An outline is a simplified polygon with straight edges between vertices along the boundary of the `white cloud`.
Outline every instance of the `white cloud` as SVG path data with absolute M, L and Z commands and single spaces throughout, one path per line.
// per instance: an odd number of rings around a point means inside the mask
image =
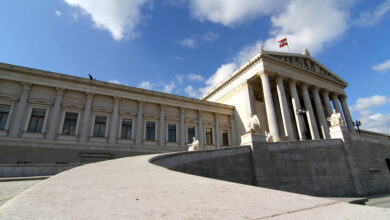
M 384 72 L 390 69 L 390 59 L 386 60 L 385 62 L 378 64 L 374 65 L 372 68 L 377 71 L 382 72 Z
M 189 0 L 189 5 L 190 11 L 193 17 L 201 21 L 207 20 L 216 23 L 222 24 L 226 26 L 230 26 L 242 23 L 248 20 L 259 16 L 268 14 L 272 12 L 280 10 L 288 1 L 286 0 L 228 0 L 230 1 L 222 0 Z
M 137 87 L 150 90 L 152 89 L 153 85 L 150 81 L 142 81 Z
M 177 42 L 180 45 L 184 47 L 188 47 L 186 48 L 192 49 L 196 48 L 197 44 L 196 46 L 196 40 L 193 38 L 185 38 Z
M 206 41 L 211 42 L 216 41 L 214 40 L 218 39 L 219 35 L 216 33 L 210 31 L 208 32 L 202 36 L 202 39 Z
M 356 103 L 353 107 L 354 110 L 362 110 L 370 108 L 376 108 L 386 104 L 390 102 L 390 98 L 389 98 L 385 96 L 376 95 L 369 97 L 365 98 L 361 98 L 357 99 Z
M 62 14 L 63 13 L 57 10 L 55 12 L 56 16 L 61 16 Z
M 360 13 L 360 17 L 354 21 L 354 24 L 360 26 L 366 27 L 371 26 L 373 26 L 379 23 L 383 17 L 390 9 L 390 0 L 385 0 L 383 3 L 373 10 L 368 10 L 364 12 Z
M 184 90 L 187 95 L 194 98 L 198 98 L 200 95 L 198 91 L 191 86 L 187 86 Z
M 123 84 L 123 85 L 126 83 L 123 83 L 118 80 L 114 79 L 110 79 L 109 81 L 110 83 L 119 84 Z
M 294 52 L 302 52 L 303 49 L 308 48 L 312 54 L 319 52 L 327 44 L 337 39 L 347 30 L 348 26 L 349 15 L 348 11 L 344 10 L 342 6 L 335 1 L 331 0 L 317 1 L 312 1 L 296 0 L 291 2 L 283 12 L 271 17 L 272 27 L 271 33 L 272 37 L 266 40 L 264 47 L 268 50 L 280 50 L 278 46 L 277 41 L 287 36 L 290 50 Z
M 163 92 L 168 93 L 172 93 L 173 89 L 176 87 L 175 82 L 171 82 L 170 84 L 165 84 L 164 82 Z
M 177 82 L 180 84 L 184 83 L 183 82 L 183 80 L 184 76 L 182 75 L 176 75 Z
M 356 102 L 351 108 L 358 111 L 358 120 L 360 120 L 362 124 L 361 128 L 366 130 L 378 132 L 388 134 L 390 133 L 390 113 L 384 114 L 378 113 L 374 113 L 369 109 L 377 108 L 385 105 L 390 103 L 390 98 L 385 96 L 375 95 L 370 97 L 364 98 L 359 98 Z
M 216 72 L 205 82 L 206 86 L 207 87 L 200 88 L 199 91 L 203 94 L 207 93 L 208 91 L 217 85 L 234 72 L 234 70 L 238 67 L 236 63 L 232 62 L 232 63 L 223 64 L 222 66 L 218 68 Z
M 109 31 L 115 40 L 120 40 L 126 37 L 133 38 L 139 34 L 136 30 L 137 25 L 140 23 L 142 17 L 141 12 L 141 8 L 147 3 L 152 0 L 130 0 L 132 1 L 123 0 L 97 1 L 93 0 L 63 0 L 71 6 L 80 8 L 83 13 L 90 15 L 95 27 Z
M 204 80 L 204 79 L 201 75 L 193 74 L 189 74 L 188 73 L 187 78 L 193 81 L 199 81 L 200 82 Z

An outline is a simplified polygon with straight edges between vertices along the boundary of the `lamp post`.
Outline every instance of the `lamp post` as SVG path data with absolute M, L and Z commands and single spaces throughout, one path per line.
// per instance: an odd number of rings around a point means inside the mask
M 296 114 L 299 115 L 302 121 L 303 126 L 303 130 L 302 139 L 305 140 L 307 139 L 306 134 L 306 127 L 304 119 L 304 115 L 305 115 L 307 111 L 305 109 L 299 108 L 297 109 L 296 110 Z
M 356 123 L 355 121 L 354 124 L 357 128 L 358 130 L 359 135 L 360 133 L 360 128 L 359 127 L 361 126 L 361 122 L 357 120 L 356 119 Z

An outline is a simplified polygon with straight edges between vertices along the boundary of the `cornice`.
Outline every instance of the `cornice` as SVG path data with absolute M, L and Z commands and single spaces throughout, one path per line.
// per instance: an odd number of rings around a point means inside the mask
M 84 78 L 53 72 L 31 68 L 8 64 L 0 62 L 0 70 L 10 71 L 14 72 L 18 72 L 34 76 L 43 77 L 47 79 L 50 79 L 62 81 L 71 82 L 84 85 L 88 88 L 94 87 L 98 87 L 107 88 L 129 92 L 136 94 L 143 94 L 152 96 L 160 98 L 166 98 L 175 100 L 180 102 L 182 101 L 194 104 L 200 104 L 212 107 L 221 108 L 232 110 L 234 109 L 234 106 L 197 99 L 183 96 L 175 95 L 149 90 L 122 85 L 96 80 L 91 80 Z M 34 82 L 24 82 L 26 83 L 30 83 L 38 85 L 43 85 L 45 84 L 38 81 Z M 93 91 L 84 91 L 87 92 L 92 92 L 96 94 L 100 93 L 93 88 Z M 154 103 L 151 99 L 149 102 Z

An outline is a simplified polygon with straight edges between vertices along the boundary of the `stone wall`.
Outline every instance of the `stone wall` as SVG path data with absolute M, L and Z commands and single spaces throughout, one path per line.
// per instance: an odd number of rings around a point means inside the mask
M 0 178 L 7 177 L 20 177 L 41 176 L 45 176 L 54 175 L 59 173 L 73 168 L 80 165 L 81 164 L 16 164 L 10 164 L 4 165 L 6 164 L 0 164 Z
M 218 150 L 176 153 L 161 155 L 152 159 L 153 163 L 173 170 L 201 176 L 242 183 L 280 190 L 318 196 L 350 196 L 376 194 L 390 192 L 390 175 L 386 159 L 390 159 L 390 141 L 382 140 L 352 134 L 350 143 L 345 143 L 340 139 L 334 139 L 311 141 L 280 142 L 274 143 L 254 142 L 251 148 L 247 146 Z
M 240 147 L 217 150 L 197 151 L 166 154 L 152 158 L 151 162 L 169 169 L 190 174 L 217 179 L 240 183 L 254 185 L 253 170 L 251 155 L 251 151 L 249 147 L 245 146 L 246 147 Z

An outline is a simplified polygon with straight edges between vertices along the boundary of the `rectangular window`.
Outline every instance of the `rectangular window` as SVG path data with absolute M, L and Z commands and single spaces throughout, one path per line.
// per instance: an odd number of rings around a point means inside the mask
M 105 137 L 106 120 L 108 118 L 105 116 L 96 116 L 95 119 L 94 129 L 93 136 L 96 137 Z
M 124 139 L 131 139 L 132 127 L 132 120 L 130 119 L 123 119 L 122 121 L 121 134 L 121 138 Z
M 6 105 L 0 105 L 0 130 L 4 130 L 6 125 L 9 114 L 10 108 L 12 106 Z
M 28 132 L 42 132 L 44 120 L 46 113 L 46 109 L 43 109 L 33 108 L 28 128 Z
M 210 128 L 206 128 L 206 144 L 208 145 L 212 145 L 213 143 L 212 133 L 212 129 Z
M 155 139 L 155 126 L 156 128 L 155 122 L 151 122 L 149 120 L 146 124 L 146 130 L 145 139 L 148 140 L 154 141 Z
M 176 124 L 168 124 L 168 142 L 176 142 Z
M 228 146 L 229 144 L 228 132 L 227 130 L 223 130 L 222 133 L 222 142 L 223 146 Z
M 195 127 L 192 126 L 187 128 L 188 139 L 188 143 L 192 143 L 193 141 L 193 137 L 195 137 Z
M 62 134 L 67 135 L 75 135 L 76 132 L 76 128 L 77 124 L 78 113 L 76 113 L 66 112 L 64 122 Z

